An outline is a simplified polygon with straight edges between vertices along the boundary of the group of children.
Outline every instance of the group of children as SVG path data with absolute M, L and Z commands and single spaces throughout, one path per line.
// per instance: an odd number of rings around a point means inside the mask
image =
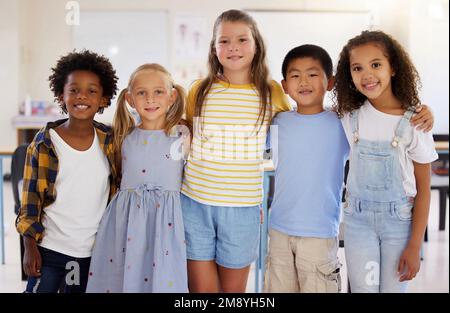
M 337 237 L 339 228 L 345 161 L 350 163 L 344 208 L 345 250 L 349 278 L 353 292 L 401 292 L 419 270 L 421 245 L 427 221 L 430 197 L 430 164 L 436 157 L 431 133 L 418 130 L 414 125 L 430 130 L 434 119 L 429 110 L 419 105 L 417 90 L 420 79 L 405 50 L 390 36 L 378 31 L 365 31 L 348 42 L 341 52 L 335 76 L 331 59 L 326 50 L 314 45 L 303 45 L 290 50 L 282 64 L 283 86 L 269 79 L 264 42 L 255 22 L 247 13 L 231 9 L 221 14 L 215 22 L 208 59 L 209 75 L 193 84 L 187 96 L 161 65 L 145 63 L 133 72 L 125 89 L 120 92 L 112 128 L 93 121 L 94 117 L 109 105 L 117 90 L 115 72 L 107 58 L 88 51 L 72 52 L 59 60 L 50 77 L 50 86 L 68 119 L 50 123 L 37 134 L 27 151 L 22 202 L 16 226 L 25 243 L 24 270 L 31 277 L 40 277 L 35 292 L 57 292 L 63 286 L 67 292 L 245 292 L 250 264 L 256 260 L 262 220 L 262 163 L 269 126 L 271 146 L 278 146 L 273 156 L 276 167 L 274 197 L 271 209 L 269 250 L 264 288 L 265 292 L 340 292 L 340 263 L 337 257 Z M 325 93 L 334 89 L 334 110 L 324 110 Z M 292 111 L 285 93 L 297 103 L 297 111 Z M 137 124 L 126 104 L 137 112 L 139 120 Z

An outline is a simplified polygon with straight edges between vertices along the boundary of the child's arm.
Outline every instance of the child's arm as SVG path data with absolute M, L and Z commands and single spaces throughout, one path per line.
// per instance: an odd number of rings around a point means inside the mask
M 39 272 L 41 267 L 41 257 L 37 247 L 37 241 L 42 237 L 43 229 L 41 222 L 42 200 L 38 189 L 39 179 L 38 181 L 39 169 L 38 163 L 40 153 L 32 142 L 27 150 L 26 160 L 24 170 L 23 190 L 22 197 L 22 202 L 18 218 L 17 217 L 16 227 L 18 231 L 23 237 L 25 249 L 24 260 L 23 265 L 25 273 L 29 276 L 40 276 Z
M 431 110 L 430 109 L 427 105 L 421 105 L 416 108 L 416 113 L 411 119 L 411 124 L 419 130 L 423 130 L 424 132 L 428 132 L 432 129 L 434 121 L 434 117 Z
M 430 191 L 431 169 L 431 163 L 421 164 L 413 161 L 414 167 L 414 172 L 416 181 L 417 193 L 414 202 L 412 225 L 412 233 L 407 246 L 400 258 L 398 269 L 400 275 L 400 281 L 410 280 L 415 277 L 420 268 L 420 251 L 423 241 L 424 235 L 428 220 L 431 193 Z
M 40 276 L 40 270 L 42 265 L 42 261 L 40 253 L 38 249 L 37 244 L 35 239 L 27 236 L 23 236 L 24 247 L 24 251 L 23 268 L 26 275 L 30 277 L 35 277 Z
M 182 136 L 183 139 L 182 150 L 183 159 L 186 160 L 188 159 L 190 151 L 191 145 L 191 139 L 192 141 L 190 130 L 185 126 L 186 128 Z

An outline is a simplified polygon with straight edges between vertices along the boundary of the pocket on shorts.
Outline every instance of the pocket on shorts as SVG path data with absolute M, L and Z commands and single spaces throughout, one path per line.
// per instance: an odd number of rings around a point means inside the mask
M 337 293 L 341 292 L 341 280 L 340 273 L 341 263 L 336 258 L 336 260 L 329 262 L 323 264 L 317 265 L 318 278 L 317 287 L 317 292 L 330 293 Z
M 413 209 L 411 204 L 409 203 L 404 203 L 406 204 L 399 205 L 397 206 L 396 204 L 394 211 L 395 215 L 400 221 L 404 221 L 407 222 L 412 221 L 412 211 Z
M 348 216 L 352 216 L 353 215 L 355 211 L 355 207 L 353 203 L 350 199 L 346 199 L 345 203 L 343 205 L 343 211 L 344 215 Z

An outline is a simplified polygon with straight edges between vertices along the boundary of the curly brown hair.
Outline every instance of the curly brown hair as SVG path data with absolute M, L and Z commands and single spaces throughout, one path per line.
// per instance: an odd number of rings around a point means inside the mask
M 363 31 L 361 34 L 349 40 L 340 53 L 336 71 L 335 84 L 333 92 L 334 109 L 341 116 L 354 110 L 360 108 L 368 98 L 357 90 L 352 80 L 350 69 L 350 54 L 351 50 L 359 46 L 371 43 L 381 46 L 384 51 L 395 74 L 391 79 L 392 91 L 394 95 L 402 104 L 402 108 L 406 110 L 414 110 L 414 107 L 420 104 L 418 93 L 421 86 L 419 75 L 408 54 L 402 46 L 394 39 L 389 35 L 381 31 Z
M 92 72 L 98 76 L 103 89 L 103 96 L 107 98 L 107 106 L 110 106 L 111 100 L 117 92 L 117 84 L 118 78 L 114 69 L 107 57 L 84 49 L 80 52 L 74 51 L 69 53 L 58 60 L 56 66 L 51 69 L 52 75 L 49 76 L 50 88 L 54 95 L 55 101 L 60 103 L 61 110 L 65 113 L 67 113 L 67 109 L 65 103 L 60 101 L 59 98 L 63 93 L 67 78 L 71 73 L 77 70 L 84 70 Z M 102 113 L 104 109 L 102 106 L 97 113 Z

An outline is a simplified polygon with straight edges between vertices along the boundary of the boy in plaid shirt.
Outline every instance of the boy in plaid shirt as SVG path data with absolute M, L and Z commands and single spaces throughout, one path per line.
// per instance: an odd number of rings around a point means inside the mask
M 92 248 L 99 223 L 108 201 L 116 191 L 116 172 L 111 128 L 95 121 L 93 117 L 111 104 L 111 99 L 116 93 L 117 78 L 114 70 L 108 59 L 90 51 L 84 50 L 80 52 L 73 52 L 60 58 L 49 79 L 51 89 L 62 110 L 68 114 L 68 118 L 49 123 L 39 131 L 28 148 L 24 173 L 22 204 L 16 223 L 17 230 L 23 236 L 25 248 L 23 265 L 25 273 L 32 279 L 40 276 L 40 284 L 34 289 L 38 292 L 57 292 L 60 286 L 65 282 L 65 292 L 85 292 Z

